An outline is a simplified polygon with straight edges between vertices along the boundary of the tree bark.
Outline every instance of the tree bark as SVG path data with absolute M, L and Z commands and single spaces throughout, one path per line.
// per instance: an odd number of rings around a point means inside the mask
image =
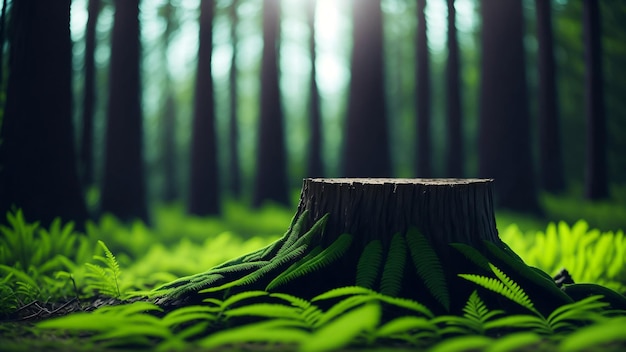
M 238 109 L 238 82 L 237 78 L 238 42 L 239 44 L 237 30 L 239 21 L 237 11 L 240 3 L 236 0 L 232 1 L 230 11 L 231 29 L 230 33 L 233 52 L 231 59 L 231 66 L 229 72 L 229 101 L 230 105 L 229 126 L 229 151 L 228 168 L 229 182 L 228 186 L 231 194 L 234 198 L 238 198 L 241 194 L 241 173 L 239 153 L 239 138 Z
M 554 59 L 554 49 L 551 12 L 551 2 L 543 0 L 535 0 L 537 20 L 538 53 L 539 85 L 538 95 L 539 107 L 539 119 L 540 165 L 541 185 L 544 190 L 553 193 L 562 192 L 565 188 L 565 183 L 563 171 L 563 162 L 561 146 L 560 126 L 556 82 L 556 71 Z
M 141 102 L 140 56 L 141 45 L 140 41 L 139 0 L 116 0 L 113 30 L 111 39 L 110 80 L 106 131 L 104 177 L 102 189 L 101 211 L 111 213 L 124 220 L 141 219 L 147 222 L 148 214 L 146 202 L 146 190 L 143 154 L 143 128 Z
M 261 74 L 261 105 L 258 140 L 256 173 L 252 203 L 254 207 L 258 207 L 267 201 L 273 201 L 283 205 L 288 205 L 289 201 L 286 162 L 286 154 L 283 115 L 279 82 L 279 71 L 278 67 L 280 35 L 280 0 L 265 0 L 263 4 L 263 38 L 264 44 L 263 48 Z
M 583 23 L 585 70 L 585 111 L 587 131 L 585 177 L 585 195 L 588 199 L 595 200 L 608 198 L 607 154 L 606 119 L 604 100 L 604 88 L 602 68 L 602 52 L 600 14 L 600 5 L 598 1 L 583 1 Z
M 70 32 L 70 0 L 60 1 L 16 1 L 11 4 L 9 40 L 10 45 L 6 102 L 0 128 L 0 217 L 3 221 L 6 213 L 13 206 L 22 208 L 28 221 L 38 221 L 45 227 L 58 215 L 65 221 L 75 221 L 81 228 L 87 215 L 76 164 L 72 115 L 72 47 Z
M 417 84 L 417 135 L 417 150 L 416 173 L 417 177 L 432 177 L 432 157 L 431 128 L 431 92 L 429 55 L 427 35 L 426 8 L 426 0 L 417 0 L 417 54 L 416 52 L 417 61 L 416 80 Z
M 353 47 L 351 59 L 351 74 L 345 131 L 345 141 L 342 162 L 342 174 L 346 177 L 391 177 L 392 171 L 388 139 L 388 132 L 384 85 L 383 30 L 381 4 L 380 0 L 368 0 L 364 1 L 353 1 Z
M 496 179 L 496 200 L 499 207 L 522 212 L 540 212 L 537 199 L 535 179 L 530 142 L 531 138 L 525 63 L 525 53 L 523 45 L 523 9 L 521 0 L 482 0 L 480 5 L 482 19 L 481 40 L 481 57 L 479 136 L 478 144 L 479 154 L 479 177 Z
M 191 214 L 202 216 L 220 214 L 220 201 L 218 175 L 217 147 L 215 127 L 216 121 L 214 99 L 214 92 L 211 60 L 212 62 L 213 36 L 213 22 L 215 7 L 214 1 L 201 1 L 200 18 L 199 41 L 197 71 L 195 87 L 194 108 L 191 154 L 190 190 L 188 210 Z
M 446 153 L 446 169 L 447 177 L 462 177 L 464 173 L 463 142 L 463 120 L 461 102 L 460 63 L 456 24 L 456 13 L 454 5 L 454 0 L 447 0 L 448 14 L 448 38 L 447 42 L 448 52 L 445 75 L 446 83 L 446 113 L 447 119 L 446 134 L 447 138 Z
M 84 85 L 85 83 L 82 110 L 82 132 L 80 150 L 80 157 L 82 173 L 82 181 L 84 189 L 91 186 L 95 183 L 94 174 L 94 116 L 96 101 L 96 73 L 95 60 L 96 38 L 96 24 L 99 16 L 101 4 L 100 0 L 90 0 L 88 4 L 88 17 L 85 34 Z
M 306 212 L 308 218 L 305 227 L 310 227 L 326 214 L 329 214 L 325 232 L 325 241 L 332 242 L 333 236 L 345 233 L 358 234 L 357 241 L 368 242 L 373 239 L 381 239 L 386 243 L 396 232 L 405 233 L 410 227 L 415 226 L 434 243 L 443 244 L 458 242 L 478 245 L 484 240 L 499 242 L 492 203 L 493 183 L 488 179 L 396 179 L 374 178 L 310 178 L 304 180 L 296 218 Z
M 307 173 L 308 177 L 322 177 L 324 174 L 324 168 L 322 154 L 322 128 L 320 106 L 320 98 L 316 78 L 317 74 L 316 65 L 316 51 L 315 28 L 315 15 L 317 0 L 308 0 L 307 17 L 310 30 L 309 51 L 311 58 L 311 65 L 309 115 L 310 137 L 309 148 L 307 160 Z

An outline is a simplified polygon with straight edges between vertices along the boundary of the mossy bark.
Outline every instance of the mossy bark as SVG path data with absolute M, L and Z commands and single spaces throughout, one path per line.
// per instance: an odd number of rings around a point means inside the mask
M 196 303 L 207 297 L 222 298 L 241 291 L 262 290 L 287 293 L 308 299 L 333 288 L 358 284 L 389 295 L 417 300 L 438 313 L 461 312 L 472 291 L 478 289 L 490 309 L 503 308 L 510 310 L 523 309 L 507 299 L 463 278 L 459 274 L 479 275 L 496 278 L 489 264 L 494 265 L 523 288 L 540 312 L 548 312 L 560 305 L 571 301 L 548 276 L 525 265 L 498 237 L 493 207 L 493 179 L 360 179 L 305 179 L 298 208 L 292 224 L 283 238 L 265 248 L 225 263 L 204 273 L 170 283 L 159 289 L 166 293 L 158 302 L 165 306 Z

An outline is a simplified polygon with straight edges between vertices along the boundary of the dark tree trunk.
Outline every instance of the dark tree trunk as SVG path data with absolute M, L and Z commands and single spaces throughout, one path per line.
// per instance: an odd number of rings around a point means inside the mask
M 320 100 L 316 77 L 317 76 L 316 63 L 315 17 L 315 13 L 317 0 L 308 0 L 308 21 L 310 30 L 309 49 L 311 60 L 311 71 L 309 113 L 310 140 L 308 145 L 309 147 L 307 162 L 307 176 L 312 177 L 320 177 L 324 175 L 324 167 L 322 157 L 322 127 L 320 109 Z
M 392 173 L 388 137 L 387 117 L 385 103 L 384 81 L 382 12 L 380 6 L 380 0 L 367 0 L 363 1 L 353 1 L 353 47 L 351 63 L 351 73 L 347 118 L 345 125 L 345 143 L 342 164 L 344 177 L 389 177 Z
M 527 93 L 523 40 L 523 22 L 522 5 L 520 0 L 501 1 L 497 0 L 482 0 L 481 5 L 482 27 L 481 34 L 482 46 L 480 98 L 479 143 L 479 176 L 495 178 L 497 204 L 502 207 L 517 211 L 538 212 L 538 207 L 530 144 L 530 123 Z
M 425 13 L 426 4 L 426 0 L 417 0 L 417 68 L 416 72 L 417 92 L 417 152 L 416 175 L 419 177 L 432 177 L 432 162 L 431 157 L 432 153 L 431 142 L 431 102 L 430 75 L 427 33 L 427 25 Z
M 94 184 L 94 161 L 93 148 L 94 142 L 93 138 L 94 134 L 94 120 L 95 100 L 96 96 L 95 91 L 96 84 L 95 80 L 96 76 L 95 62 L 96 34 L 96 24 L 100 12 L 101 4 L 101 0 L 89 0 L 88 7 L 88 17 L 85 34 L 84 83 L 82 114 L 82 136 L 80 150 L 80 157 L 82 173 L 82 179 L 83 187 L 88 187 Z
M 448 57 L 446 63 L 446 98 L 447 118 L 446 173 L 448 177 L 462 177 L 464 173 L 463 140 L 463 133 L 461 101 L 460 67 L 459 50 L 456 26 L 456 12 L 454 6 L 454 0 L 447 0 L 448 14 L 448 34 L 447 39 Z
M 481 179 L 304 179 L 298 211 L 286 235 L 267 247 L 220 265 L 204 273 L 177 280 L 160 288 L 164 295 L 156 301 L 167 308 L 185 304 L 193 304 L 208 296 L 220 299 L 243 291 L 258 290 L 287 293 L 308 299 L 333 288 L 355 285 L 366 287 L 390 296 L 414 299 L 438 313 L 461 312 L 470 294 L 477 287 L 462 278 L 458 274 L 494 275 L 487 263 L 491 263 L 524 288 L 541 313 L 551 312 L 556 306 L 573 301 L 546 276 L 525 265 L 500 239 L 496 227 L 492 199 L 492 180 Z M 511 312 L 517 308 L 482 291 L 482 295 Z
M 176 25 L 174 21 L 175 11 L 175 7 L 170 0 L 164 6 L 163 11 L 163 15 L 166 25 L 163 37 L 162 59 L 164 64 L 164 81 L 165 99 L 163 107 L 161 119 L 162 123 L 161 127 L 162 139 L 163 182 L 162 199 L 166 202 L 172 202 L 180 198 L 179 189 L 177 179 L 176 131 L 176 119 L 177 113 L 170 73 L 168 67 L 168 58 L 167 53 L 170 46 L 172 36 Z
M 228 162 L 229 178 L 229 186 L 232 196 L 239 197 L 241 193 L 241 173 L 239 159 L 239 145 L 238 116 L 238 90 L 237 71 L 238 43 L 237 27 L 239 22 L 237 12 L 238 4 L 238 0 L 233 0 L 230 11 L 231 25 L 231 41 L 233 48 L 233 52 L 231 60 L 231 67 L 229 73 L 230 110 L 229 125 L 229 158 Z
M 559 115 L 557 99 L 555 63 L 553 51 L 554 47 L 552 29 L 551 6 L 550 1 L 536 0 L 535 3 L 537 19 L 537 32 L 539 47 L 538 51 L 539 61 L 538 65 L 539 71 L 539 89 L 538 93 L 539 109 L 540 171 L 542 189 L 554 194 L 563 191 L 565 187 L 561 146 Z
M 110 68 L 109 93 L 105 148 L 104 181 L 103 180 L 101 212 L 109 212 L 122 219 L 127 220 L 137 218 L 147 221 L 148 215 L 147 209 L 142 148 L 143 140 L 141 100 L 140 59 L 139 0 L 116 0 L 111 49 Z
M 189 213 L 197 215 L 205 215 L 218 214 L 220 210 L 219 184 L 218 179 L 215 122 L 214 91 L 211 65 L 212 57 L 213 35 L 214 1 L 201 1 L 198 61 L 196 79 L 191 154 L 191 161 L 189 205 Z
M 609 194 L 608 187 L 607 164 L 607 141 L 602 64 L 601 28 L 600 24 L 599 1 L 583 1 L 583 23 L 585 66 L 585 111 L 587 126 L 587 135 L 585 177 L 585 197 L 595 200 L 607 198 Z
M 164 103 L 162 120 L 163 122 L 162 128 L 163 142 L 162 146 L 163 174 L 164 180 L 162 198 L 164 202 L 173 202 L 180 198 L 177 170 L 178 166 L 176 148 L 176 119 L 177 113 L 175 100 L 172 92 L 168 90 Z M 166 77 L 165 87 L 171 87 L 171 80 Z
M 22 208 L 29 221 L 40 221 L 45 227 L 58 215 L 65 221 L 74 220 L 81 226 L 87 215 L 77 171 L 72 120 L 72 47 L 70 33 L 70 0 L 58 1 L 17 1 L 12 3 L 10 36 L 9 73 L 7 91 L 7 99 L 0 134 L 0 215 L 2 220 L 12 205 Z
M 256 173 L 252 203 L 254 207 L 258 207 L 267 201 L 273 201 L 285 205 L 289 204 L 286 164 L 286 156 L 285 141 L 279 82 L 278 58 L 280 25 L 280 0 L 265 0 L 263 4 L 263 34 L 264 44 L 262 57 L 261 78 L 261 103 L 260 120 L 256 166 Z
M 3 0 L 2 7 L 0 14 L 0 47 L 4 48 L 5 40 L 6 27 L 7 9 L 7 0 Z M 4 50 L 0 50 L 0 91 L 4 92 L 4 77 L 5 79 L 4 72 L 5 67 L 4 60 Z M 0 101 L 0 104 L 2 104 L 2 108 L 4 108 L 4 101 Z M 0 117 L 0 127 L 1 129 L 2 120 Z

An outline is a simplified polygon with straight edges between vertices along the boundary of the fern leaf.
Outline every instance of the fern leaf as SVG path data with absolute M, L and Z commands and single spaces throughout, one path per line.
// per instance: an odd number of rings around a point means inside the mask
M 86 286 L 87 290 L 96 291 L 104 295 L 111 297 L 119 297 L 119 293 L 117 283 L 110 273 L 110 271 L 108 271 L 104 268 L 94 264 L 90 263 L 84 263 L 88 271 L 85 275 L 88 281 Z
M 407 253 L 407 247 L 404 238 L 401 233 L 396 233 L 392 238 L 381 278 L 381 284 L 380 289 L 381 293 L 390 296 L 396 296 L 400 292 L 404 273 Z
M 286 346 L 290 346 L 299 344 L 307 339 L 309 334 L 301 329 L 303 324 L 293 320 L 275 319 L 270 320 L 234 328 L 226 329 L 210 335 L 198 342 L 199 346 L 207 349 L 214 350 L 221 346 L 251 342 L 275 343 Z
M 423 281 L 435 299 L 447 310 L 449 310 L 450 304 L 450 298 L 448 289 L 442 266 L 436 253 L 426 238 L 415 228 L 410 228 L 407 233 L 406 240 L 408 245 L 412 260 L 418 275 Z
M 266 290 L 270 290 L 276 286 L 279 280 L 283 280 L 286 276 L 291 274 L 294 271 L 299 268 L 304 264 L 311 260 L 315 257 L 322 252 L 322 247 L 323 246 L 319 245 L 314 248 L 306 255 L 302 258 L 290 266 L 271 281 L 266 288 Z
M 256 304 L 251 304 L 229 310 L 224 313 L 227 317 L 235 317 L 248 316 L 277 319 L 300 320 L 301 316 L 298 308 L 281 304 L 263 303 L 258 303 Z
M 463 243 L 451 243 L 450 246 L 451 246 L 460 252 L 468 259 L 479 267 L 486 271 L 490 271 L 489 263 L 488 259 L 483 256 L 480 252 L 473 247 Z
M 309 301 L 295 296 L 283 293 L 274 293 L 269 296 L 281 299 L 288 302 L 293 306 L 298 308 L 301 316 L 300 319 L 305 322 L 312 328 L 318 320 L 322 313 L 320 309 Z
M 424 305 L 412 300 L 404 298 L 398 297 L 393 297 L 380 294 L 375 296 L 375 298 L 381 301 L 394 306 L 405 309 L 422 314 L 430 318 L 434 317 L 433 313 Z
M 534 309 L 534 305 L 524 290 L 513 280 L 492 264 L 490 262 L 490 266 L 493 272 L 496 276 L 510 291 L 513 294 L 515 302 L 521 305 L 538 314 L 540 314 Z
M 380 267 L 382 263 L 383 253 L 382 244 L 380 240 L 373 240 L 366 245 L 359 259 L 357 266 L 356 281 L 356 285 L 368 288 L 373 288 L 377 280 L 380 273 Z
M 255 283 L 264 277 L 269 273 L 273 271 L 279 270 L 285 265 L 296 260 L 304 254 L 308 245 L 305 244 L 291 251 L 280 256 L 277 256 L 266 265 L 251 273 L 241 278 L 217 287 L 213 287 L 202 290 L 200 293 L 206 293 L 220 291 L 233 287 L 250 285 Z
M 539 286 L 544 288 L 551 296 L 566 304 L 574 301 L 566 294 L 551 280 L 546 279 L 543 275 L 540 275 L 523 262 L 513 257 L 506 251 L 500 248 L 490 241 L 484 241 L 484 243 L 489 252 L 509 267 L 514 272 L 519 274 L 524 278 Z
M 267 292 L 258 290 L 253 290 L 251 291 L 246 291 L 235 294 L 229 297 L 225 300 L 219 304 L 221 312 L 227 309 L 245 300 L 258 297 L 267 296 L 268 294 Z
M 278 276 L 267 286 L 266 290 L 270 290 L 287 283 L 297 278 L 301 277 L 310 273 L 318 271 L 328 266 L 333 263 L 346 253 L 352 242 L 352 235 L 348 234 L 342 234 L 329 246 L 323 250 L 313 258 L 307 261 L 294 270 L 284 275 L 282 274 Z
M 304 234 L 299 238 L 288 248 L 289 250 L 300 247 L 303 245 L 310 245 L 314 237 L 320 235 L 324 232 L 325 227 L 328 220 L 329 215 L 328 213 L 323 216 Z
M 336 319 L 356 307 L 372 301 L 377 299 L 376 295 L 355 295 L 344 299 L 335 304 L 321 315 L 315 323 L 316 328 L 323 326 L 329 322 Z
M 520 286 L 494 266 L 492 266 L 494 273 L 499 278 L 494 278 L 472 274 L 459 274 L 460 277 L 477 284 L 483 287 L 499 294 L 522 306 L 539 315 L 540 315 L 535 309 L 533 304 L 530 300 L 528 296 Z
M 424 331 L 425 330 L 429 331 L 433 337 L 436 335 L 437 327 L 432 321 L 422 317 L 404 316 L 394 319 L 381 326 L 375 333 L 377 338 L 392 338 L 409 333 L 416 330 Z
M 503 311 L 499 310 L 490 311 L 487 307 L 485 303 L 480 299 L 476 290 L 474 290 L 470 296 L 464 308 L 463 307 L 464 316 L 467 318 L 475 321 L 481 325 L 493 317 L 500 314 L 504 313 Z
M 359 286 L 344 286 L 346 287 L 341 287 L 333 289 L 312 298 L 311 302 L 336 298 L 349 295 L 371 295 L 375 296 L 379 293 L 371 289 L 366 288 Z
M 285 241 L 280 248 L 276 254 L 276 255 L 280 255 L 286 252 L 295 243 L 297 239 L 301 237 L 303 224 L 308 217 L 309 210 L 305 210 L 298 218 L 290 229 L 290 232 Z
M 380 305 L 372 303 L 363 306 L 345 314 L 318 330 L 302 343 L 300 350 L 305 352 L 310 351 L 320 352 L 321 351 L 333 351 L 341 349 L 353 342 L 363 333 L 371 333 L 379 323 L 382 314 Z

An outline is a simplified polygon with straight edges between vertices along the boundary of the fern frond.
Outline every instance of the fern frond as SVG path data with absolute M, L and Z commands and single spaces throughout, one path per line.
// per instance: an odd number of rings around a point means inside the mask
M 397 338 L 409 333 L 416 331 L 427 332 L 430 337 L 436 336 L 437 327 L 431 320 L 421 317 L 403 316 L 394 319 L 386 323 L 376 330 L 375 334 L 377 338 Z
M 329 246 L 323 250 L 313 258 L 307 261 L 297 268 L 285 275 L 281 274 L 274 279 L 267 287 L 266 290 L 270 290 L 277 287 L 285 284 L 297 278 L 301 277 L 310 273 L 318 271 L 328 266 L 333 263 L 346 253 L 352 242 L 352 235 L 348 234 L 342 234 Z
M 526 293 L 515 281 L 510 278 L 490 262 L 490 266 L 493 272 L 496 276 L 510 291 L 513 294 L 515 302 L 525 307 L 539 315 L 539 312 L 535 311 L 534 305 Z
M 344 286 L 346 287 L 341 287 L 333 289 L 312 298 L 311 302 L 336 298 L 349 295 L 370 295 L 374 296 L 379 293 L 371 289 L 366 288 L 359 286 Z
M 403 280 L 407 253 L 407 248 L 404 237 L 401 233 L 396 233 L 392 238 L 381 278 L 380 293 L 390 296 L 397 296 L 402 287 L 402 278 Z
M 212 334 L 198 342 L 198 345 L 207 349 L 213 350 L 221 346 L 235 344 L 241 344 L 249 342 L 258 342 L 279 344 L 283 346 L 290 346 L 297 345 L 304 341 L 308 338 L 309 334 L 302 330 L 303 324 L 298 321 L 279 319 L 270 320 L 228 329 Z
M 419 313 L 425 316 L 430 318 L 434 317 L 433 313 L 424 305 L 415 301 L 408 299 L 400 297 L 393 297 L 380 294 L 374 297 L 375 298 L 390 305 L 412 311 L 414 315 L 414 313 Z
M 319 352 L 322 351 L 335 351 L 343 348 L 356 340 L 363 333 L 370 334 L 379 323 L 382 315 L 380 304 L 370 303 L 345 314 L 314 332 L 310 337 L 303 342 L 299 349 L 304 352 L 311 351 Z
M 382 242 L 379 240 L 371 240 L 365 247 L 361 255 L 357 264 L 356 282 L 356 286 L 360 286 L 368 288 L 373 288 L 379 276 L 383 257 L 383 253 Z
M 213 287 L 202 290 L 200 293 L 206 293 L 220 291 L 233 287 L 250 285 L 255 283 L 270 273 L 270 272 L 280 270 L 285 265 L 296 260 L 304 254 L 308 246 L 305 244 L 299 247 L 273 259 L 267 264 L 253 272 L 241 278 L 222 285 L 217 287 Z
M 463 309 L 464 315 L 467 318 L 475 321 L 481 325 L 493 317 L 505 313 L 501 310 L 490 311 L 487 307 L 485 303 L 481 300 L 476 290 L 474 290 L 468 299 L 467 303 Z
M 491 254 L 510 268 L 512 272 L 518 273 L 520 275 L 524 278 L 541 287 L 554 298 L 565 304 L 574 302 L 567 294 L 566 294 L 552 281 L 537 273 L 523 262 L 510 255 L 508 252 L 500 248 L 490 241 L 484 241 L 485 246 Z
M 260 317 L 270 319 L 277 319 L 300 320 L 301 315 L 297 307 L 289 306 L 281 304 L 265 303 L 259 303 L 255 304 L 251 304 L 229 310 L 224 313 L 227 317 L 236 317 L 247 316 Z
M 276 255 L 280 255 L 286 252 L 296 241 L 302 234 L 302 230 L 303 224 L 308 217 L 309 210 L 304 210 L 300 215 L 293 225 L 290 229 L 290 232 L 285 241 L 280 248 L 276 254 Z
M 451 243 L 450 246 L 454 248 L 460 252 L 464 256 L 479 267 L 486 271 L 490 271 L 489 263 L 488 259 L 484 257 L 485 256 L 473 247 L 463 243 Z
M 289 250 L 300 247 L 304 245 L 309 245 L 312 243 L 312 239 L 316 236 L 321 236 L 324 232 L 327 221 L 328 221 L 329 213 L 327 213 L 312 225 L 312 227 L 292 244 L 288 249 Z
M 159 291 L 163 291 L 163 294 L 166 295 L 164 302 L 171 301 L 175 300 L 182 297 L 186 294 L 194 292 L 201 292 L 205 289 L 215 284 L 225 278 L 222 274 L 211 274 L 209 275 L 197 276 L 181 285 L 177 286 L 173 288 L 160 288 Z
M 446 280 L 441 263 L 436 253 L 428 241 L 416 228 L 412 227 L 407 231 L 406 239 L 414 266 L 418 275 L 423 281 L 435 299 L 448 311 L 450 307 L 450 298 Z
M 598 311 L 601 309 L 606 309 L 610 304 L 602 301 L 601 301 L 604 297 L 601 295 L 594 295 L 573 303 L 561 306 L 553 311 L 546 319 L 548 323 L 553 330 L 560 330 L 560 329 L 573 327 L 583 322 L 603 320 L 604 318 Z M 571 324 L 573 323 L 580 323 L 578 324 Z
M 472 274 L 459 274 L 459 277 L 475 283 L 483 287 L 499 294 L 526 308 L 540 316 L 539 312 L 535 309 L 533 304 L 524 290 L 520 286 L 494 266 L 490 264 L 492 267 L 494 274 L 499 278 L 494 278 Z
M 87 281 L 86 288 L 87 290 L 96 291 L 104 295 L 111 297 L 119 297 L 120 295 L 118 285 L 116 279 L 109 270 L 97 265 L 90 263 L 84 263 L 88 271 L 85 275 Z
M 218 304 L 220 311 L 223 312 L 240 303 L 245 300 L 260 297 L 267 296 L 269 292 L 258 290 L 253 290 L 251 291 L 244 291 L 233 295 L 222 301 Z M 206 303 L 210 300 L 205 300 Z
M 287 276 L 297 269 L 315 257 L 322 252 L 322 245 L 318 245 L 309 252 L 309 253 L 290 266 L 276 277 L 267 285 L 266 290 L 271 290 L 277 284 L 278 280 L 283 280 Z

